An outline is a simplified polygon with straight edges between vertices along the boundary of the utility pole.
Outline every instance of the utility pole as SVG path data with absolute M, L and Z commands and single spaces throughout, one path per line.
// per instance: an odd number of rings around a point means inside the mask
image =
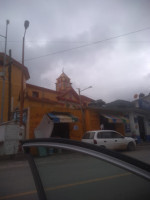
M 24 60 L 24 53 L 25 39 L 26 31 L 29 26 L 29 21 L 26 20 L 24 23 L 24 27 L 25 29 L 23 38 L 22 51 L 22 61 L 21 76 L 21 84 L 20 99 L 20 126 L 22 126 L 23 122 L 23 115 L 24 101 L 24 90 L 23 86 L 24 86 L 23 74 Z
M 5 91 L 5 80 L 6 76 L 5 78 L 6 74 L 6 60 L 7 46 L 7 36 L 8 28 L 9 20 L 6 20 L 6 32 L 5 36 L 0 35 L 0 36 L 5 38 L 5 49 L 4 58 L 2 72 L 2 80 L 3 78 L 2 85 L 2 89 L 1 104 L 1 115 L 0 124 L 3 123 L 3 119 L 4 105 Z
M 12 120 L 11 119 L 11 90 L 12 92 L 11 87 L 11 73 L 12 69 L 10 68 L 12 68 L 11 64 L 12 66 L 11 54 L 11 50 L 9 50 L 9 56 L 8 71 L 8 121 Z
M 84 121 L 85 123 L 84 116 L 84 111 L 82 106 L 81 97 L 81 92 L 80 88 L 77 88 L 78 90 L 79 99 L 81 112 L 82 121 L 83 133 L 85 132 L 85 124 Z
M 81 90 L 80 88 L 77 88 L 78 90 L 79 99 L 81 112 L 82 118 L 83 134 L 85 131 L 85 120 L 84 111 L 82 105 L 81 96 L 81 92 L 88 89 L 92 88 L 92 86 L 90 86 L 86 88 Z

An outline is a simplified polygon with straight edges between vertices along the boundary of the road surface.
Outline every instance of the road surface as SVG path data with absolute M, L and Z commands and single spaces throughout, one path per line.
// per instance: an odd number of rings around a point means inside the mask
M 102 197 L 106 197 L 102 199 L 109 199 L 109 198 L 117 200 L 118 199 L 130 199 L 130 197 L 133 199 L 142 199 L 146 200 L 150 196 L 148 187 L 150 187 L 149 183 L 145 183 L 145 180 L 142 180 L 133 175 L 126 171 L 118 168 L 102 161 L 97 160 L 97 159 L 77 154 L 67 154 L 63 155 L 59 154 L 57 156 L 53 156 L 49 159 L 45 158 L 41 158 L 36 160 L 37 161 L 41 176 L 44 182 L 44 187 L 48 196 L 52 199 L 63 199 L 67 200 L 74 199 L 99 199 Z M 36 192 L 36 190 L 32 176 L 28 163 L 26 160 L 19 161 L 15 160 L 0 160 L 0 200 L 8 199 L 13 200 L 37 200 L 38 198 Z M 150 163 L 150 146 L 145 147 L 138 147 L 136 151 L 132 152 L 120 152 Z

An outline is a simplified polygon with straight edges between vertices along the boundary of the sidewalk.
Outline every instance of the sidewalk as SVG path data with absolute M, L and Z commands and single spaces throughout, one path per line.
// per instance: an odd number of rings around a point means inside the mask
M 26 155 L 22 152 L 23 153 L 19 153 L 14 155 L 0 155 L 0 162 L 5 161 L 3 162 L 7 161 L 5 162 L 10 161 L 15 161 L 13 162 L 18 161 L 27 161 Z M 139 144 L 138 142 L 136 146 L 138 149 L 138 146 L 140 151 L 140 147 L 150 148 L 150 141 L 141 141 Z
M 137 143 L 137 146 L 145 146 L 150 145 L 150 141 L 142 141 L 139 143 Z
M 0 162 L 3 161 L 11 160 L 10 161 L 12 160 L 13 161 L 22 161 L 27 160 L 26 155 L 23 153 L 17 153 L 19 154 L 11 155 L 1 155 L 0 158 Z

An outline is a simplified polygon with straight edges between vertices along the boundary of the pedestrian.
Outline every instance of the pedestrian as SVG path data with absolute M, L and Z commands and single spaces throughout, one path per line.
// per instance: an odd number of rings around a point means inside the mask
M 104 124 L 101 124 L 100 127 L 101 130 L 104 130 Z

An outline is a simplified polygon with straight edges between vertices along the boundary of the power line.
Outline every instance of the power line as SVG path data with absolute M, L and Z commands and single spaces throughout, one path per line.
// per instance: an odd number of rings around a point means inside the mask
M 65 43 L 63 44 L 79 43 L 86 43 L 87 45 L 87 41 L 55 41 L 45 40 L 41 41 L 43 40 L 39 41 L 41 40 L 31 41 L 26 40 L 26 43 L 39 43 L 37 44 L 44 43 L 60 43 L 58 44 L 63 43 L 61 44 Z M 145 41 L 143 40 L 144 41 L 140 40 L 142 41 L 138 40 L 130 40 L 128 41 L 120 41 L 118 42 L 133 43 L 149 43 L 150 41 L 146 40 Z M 13 40 L 15 41 L 8 41 L 8 43 L 22 43 L 22 41 L 20 40 L 16 41 L 18 40 Z M 0 40 L 1 43 L 4 43 L 4 41 Z
M 54 52 L 44 55 L 28 59 L 25 60 L 28 61 L 29 61 L 42 58 L 45 57 L 53 55 L 67 52 L 78 49 L 90 46 L 95 45 L 108 41 L 118 38 L 126 36 L 140 32 L 145 31 L 150 29 L 150 27 L 148 27 L 134 31 L 123 34 L 116 36 L 111 37 L 103 40 L 100 40 L 86 44 L 76 47 L 74 47 L 67 49 L 62 50 Z
M 26 40 L 26 43 L 46 43 L 44 42 L 49 43 L 47 42 L 52 43 L 87 43 L 87 41 L 58 41 L 44 40 L 34 40 L 36 41 L 32 40 L 33 41 L 29 40 Z M 10 40 L 7 42 L 12 43 L 22 43 L 22 40 Z M 1 41 L 3 42 L 2 39 Z

